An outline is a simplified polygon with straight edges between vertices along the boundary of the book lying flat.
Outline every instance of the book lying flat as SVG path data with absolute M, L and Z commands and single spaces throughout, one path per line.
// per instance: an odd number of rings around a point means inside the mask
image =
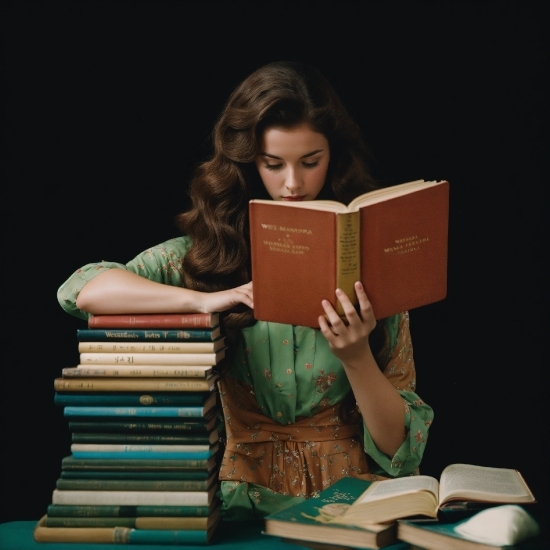
M 124 330 L 116 329 L 112 330 L 106 329 L 77 329 L 77 338 L 79 342 L 92 341 L 142 342 L 210 342 L 217 339 L 221 334 L 221 327 L 218 326 L 210 329 L 176 330 L 146 330 L 136 329 Z
M 212 392 L 188 392 L 180 394 L 172 392 L 152 392 L 146 393 L 134 392 L 57 392 L 54 395 L 54 404 L 64 406 L 100 405 L 107 406 L 182 406 L 203 405 L 210 396 Z
M 292 202 L 252 199 L 249 204 L 252 269 L 252 279 L 254 286 L 254 315 L 256 319 L 318 328 L 318 317 L 325 314 L 320 302 L 327 298 L 341 315 L 340 303 L 335 300 L 335 288 L 341 288 L 356 305 L 357 301 L 353 286 L 356 281 L 362 282 L 377 319 L 442 300 L 447 292 L 448 221 L 449 215 L 449 185 L 447 181 L 429 181 L 420 180 L 369 192 L 356 198 L 347 206 L 336 201 L 314 201 Z
M 90 352 L 80 353 L 80 364 L 89 366 L 102 365 L 118 365 L 122 366 L 127 365 L 131 366 L 148 365 L 160 365 L 164 366 L 173 365 L 179 366 L 192 365 L 196 365 L 215 366 L 225 355 L 225 349 L 219 349 L 218 351 L 209 353 L 145 353 L 141 352 L 131 353 Z
M 123 517 L 89 516 L 84 517 L 72 516 L 57 516 L 46 515 L 45 524 L 48 527 L 111 527 L 120 526 L 141 529 L 184 530 L 205 530 L 210 528 L 219 520 L 219 507 L 215 507 L 209 515 L 199 516 L 176 517 L 168 516 L 159 516 L 143 517 L 145 516 Z
M 360 527 L 353 525 L 342 525 L 328 522 L 328 519 L 348 508 L 365 490 L 371 482 L 355 478 L 346 477 L 341 479 L 314 497 L 267 516 L 265 520 L 264 534 L 293 540 L 323 543 L 334 541 L 343 546 L 378 549 L 397 542 L 396 533 L 396 524 L 371 524 L 365 527 Z
M 164 460 L 150 459 L 117 458 L 107 459 L 96 458 L 90 459 L 78 459 L 72 455 L 62 458 L 62 470 L 79 471 L 139 472 L 144 471 L 154 472 L 171 471 L 175 472 L 179 471 L 182 472 L 198 470 L 205 470 L 210 471 L 217 466 L 217 456 L 214 455 L 206 459 L 168 459 Z
M 161 377 L 156 378 L 146 377 L 88 377 L 66 378 L 62 377 L 54 379 L 54 390 L 59 392 L 68 391 L 72 392 L 81 391 L 87 392 L 98 391 L 140 391 L 147 392 L 151 391 L 166 392 L 193 391 L 214 391 L 219 376 L 213 375 L 208 378 L 203 379 L 196 377 L 179 378 L 173 377 L 169 378 Z
M 411 545 L 411 549 L 416 548 L 423 550 L 538 550 L 544 549 L 539 538 L 533 537 L 513 545 L 496 545 L 467 538 L 455 529 L 467 520 L 463 520 L 455 523 L 439 522 L 435 520 L 398 520 L 398 537 Z M 507 526 L 502 525 L 503 530 Z
M 184 530 L 162 529 L 142 529 L 127 527 L 49 527 L 45 525 L 46 515 L 37 524 L 33 533 L 34 541 L 41 542 L 104 543 L 137 545 L 141 544 L 154 545 L 188 545 L 192 544 L 201 545 L 209 543 L 219 522 L 219 518 L 208 529 L 188 529 Z
M 146 444 L 212 444 L 219 441 L 219 433 L 217 429 L 209 433 L 193 433 L 177 435 L 121 433 L 111 432 L 100 432 L 96 433 L 90 432 L 71 432 L 71 443 L 93 443 Z
M 203 517 L 208 516 L 213 513 L 217 504 L 214 500 L 209 506 L 164 506 L 160 505 L 142 506 L 98 505 L 61 505 L 49 504 L 47 508 L 47 517 L 111 517 L 116 518 L 133 517 Z
M 119 329 L 168 329 L 187 328 L 191 329 L 202 328 L 213 328 L 219 326 L 219 313 L 187 313 L 185 314 L 114 314 L 94 315 L 88 318 L 88 328 Z
M 213 353 L 225 347 L 225 337 L 219 337 L 218 339 L 206 342 L 135 342 L 109 341 L 81 341 L 78 345 L 78 351 L 81 353 L 96 352 L 103 353 L 121 353 L 125 354 L 144 353 Z
M 54 489 L 51 503 L 61 505 L 81 505 L 85 504 L 106 505 L 162 505 L 177 506 L 181 505 L 192 506 L 201 506 L 210 505 L 218 488 L 218 484 L 214 484 L 211 488 L 205 491 L 139 491 L 135 490 L 121 491 L 81 490 L 64 490 Z
M 75 444 L 71 445 L 72 456 L 76 459 L 118 459 L 126 458 L 145 459 L 149 460 L 153 459 L 188 460 L 198 460 L 207 459 L 216 454 L 219 449 L 219 444 L 208 445 L 206 450 L 179 450 L 188 446 L 170 445 L 97 445 Z M 105 450 L 110 447 L 113 450 Z
M 520 473 L 516 469 L 498 468 L 465 464 L 452 464 L 443 469 L 439 482 L 435 477 L 420 475 L 373 482 L 359 498 L 340 516 L 332 520 L 340 524 L 367 526 L 371 523 L 386 522 L 414 516 L 437 518 L 440 511 L 446 507 L 460 508 L 471 502 L 487 504 L 526 504 L 535 503 L 536 499 Z
M 213 373 L 213 366 L 197 365 L 137 365 L 115 364 L 80 364 L 75 367 L 66 367 L 62 369 L 62 378 L 128 378 L 196 378 L 209 379 Z

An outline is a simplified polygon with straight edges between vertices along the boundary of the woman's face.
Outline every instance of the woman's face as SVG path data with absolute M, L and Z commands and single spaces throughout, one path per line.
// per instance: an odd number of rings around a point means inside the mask
M 261 152 L 256 159 L 256 167 L 268 193 L 275 201 L 299 201 L 314 200 L 322 189 L 326 179 L 330 156 L 329 144 L 327 139 L 323 134 L 314 132 L 308 125 L 304 124 L 290 129 L 284 128 L 269 128 L 263 134 L 261 144 Z

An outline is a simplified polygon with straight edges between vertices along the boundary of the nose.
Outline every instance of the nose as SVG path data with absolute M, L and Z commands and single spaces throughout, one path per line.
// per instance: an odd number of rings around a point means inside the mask
M 289 170 L 285 182 L 285 187 L 291 192 L 296 192 L 302 186 L 302 182 L 299 173 L 295 170 Z

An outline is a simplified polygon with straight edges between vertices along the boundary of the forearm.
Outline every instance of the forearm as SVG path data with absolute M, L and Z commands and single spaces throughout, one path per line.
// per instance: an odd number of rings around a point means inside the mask
M 77 298 L 76 304 L 79 309 L 94 314 L 119 314 L 196 312 L 200 311 L 202 293 L 184 288 L 155 282 L 123 269 L 108 269 L 98 275 L 84 285 Z
M 405 405 L 399 393 L 379 368 L 369 350 L 369 352 L 361 363 L 356 365 L 344 365 L 349 380 L 358 406 L 360 410 L 365 424 L 374 442 L 379 450 L 391 457 L 399 448 L 405 439 Z

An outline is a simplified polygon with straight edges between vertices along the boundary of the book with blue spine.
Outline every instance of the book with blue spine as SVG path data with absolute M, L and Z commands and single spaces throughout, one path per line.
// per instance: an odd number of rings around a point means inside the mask
M 186 446 L 172 445 L 114 445 L 110 446 L 102 445 L 75 445 L 74 443 L 71 447 L 72 456 L 76 459 L 116 459 L 120 458 L 149 459 L 165 459 L 178 460 L 182 459 L 195 460 L 207 459 L 216 454 L 219 449 L 219 444 L 210 445 L 206 450 L 194 450 L 191 445 L 189 450 L 185 450 Z
M 68 406 L 64 407 L 64 416 L 69 417 L 158 417 L 166 418 L 171 417 L 180 418 L 185 417 L 198 418 L 202 417 L 206 414 L 215 406 L 216 399 L 201 406 L 173 407 L 144 407 L 140 408 L 136 407 L 98 406 Z
M 139 329 L 129 330 L 87 329 L 77 329 L 77 338 L 79 342 L 94 341 L 144 342 L 208 342 L 217 339 L 221 334 L 220 326 L 207 330 L 202 330 L 198 329 L 188 330 L 143 330 Z
M 56 392 L 54 395 L 54 403 L 63 406 L 150 406 L 202 406 L 211 396 L 213 392 L 205 391 L 199 391 L 197 392 L 187 392 L 184 394 L 179 394 L 171 392 L 152 392 L 148 393 L 136 392 Z

